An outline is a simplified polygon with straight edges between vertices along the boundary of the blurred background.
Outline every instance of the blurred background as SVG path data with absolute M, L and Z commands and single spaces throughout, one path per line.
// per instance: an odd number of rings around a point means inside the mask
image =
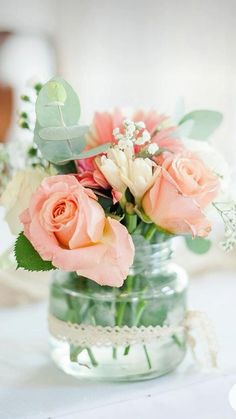
M 229 164 L 234 179 L 236 156 L 236 55 L 235 50 L 236 28 L 236 0 L 171 0 L 164 2 L 160 0 L 118 0 L 30 0 L 0 0 L 0 143 L 23 140 L 26 133 L 17 127 L 17 111 L 21 106 L 19 98 L 26 88 L 36 82 L 44 82 L 56 74 L 63 76 L 71 83 L 80 96 L 83 122 L 90 123 L 94 111 L 111 109 L 115 106 L 148 109 L 152 108 L 169 113 L 173 112 L 178 101 L 183 97 L 187 113 L 193 109 L 210 109 L 222 111 L 225 120 L 212 139 L 216 147 L 222 152 Z M 186 263 L 191 272 L 199 271 L 199 266 L 203 269 L 218 269 L 218 265 L 230 269 L 235 269 L 235 253 L 229 256 L 218 254 L 219 250 L 215 248 L 206 256 L 202 256 L 201 260 L 189 257 Z M 13 240 L 1 214 L 0 226 L 1 232 L 0 253 L 6 250 Z M 178 255 L 182 260 L 182 249 Z M 2 283 L 6 283 L 5 274 Z

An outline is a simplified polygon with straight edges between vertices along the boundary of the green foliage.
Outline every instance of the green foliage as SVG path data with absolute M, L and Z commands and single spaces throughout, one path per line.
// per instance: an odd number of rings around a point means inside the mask
M 17 263 L 17 268 L 22 268 L 29 271 L 47 271 L 51 270 L 56 269 L 50 261 L 44 261 L 34 248 L 30 242 L 25 236 L 23 232 L 21 232 L 18 237 L 16 241 L 14 250 Z
M 21 100 L 25 102 L 30 102 L 30 100 L 29 96 L 25 95 L 21 95 Z
M 37 83 L 34 85 L 34 89 L 37 95 L 38 95 L 43 86 L 41 83 Z
M 64 80 L 58 77 L 52 79 L 43 86 L 39 93 L 36 103 L 36 114 L 38 123 L 42 127 L 53 127 L 70 126 L 77 125 L 80 117 L 80 104 L 79 99 L 77 95 L 70 85 Z
M 85 136 L 89 127 L 80 126 L 78 122 L 80 117 L 80 103 L 77 95 L 69 84 L 61 78 L 54 78 L 47 83 L 40 89 L 36 103 L 36 114 L 37 120 L 34 135 L 34 140 L 41 152 L 44 158 L 55 164 L 59 164 L 74 160 L 92 156 L 106 150 L 109 146 L 107 144 L 82 153 L 86 145 Z
M 185 241 L 187 246 L 192 252 L 200 255 L 205 253 L 208 252 L 212 244 L 210 240 L 199 237 L 191 238 L 193 237 L 185 237 Z
M 83 152 L 76 156 L 75 155 L 75 159 L 82 159 L 92 157 L 105 152 L 107 151 L 111 144 L 110 143 L 106 143 L 99 146 Z
M 180 129 L 182 125 L 189 129 L 188 137 L 190 138 L 202 140 L 207 140 L 208 138 L 215 130 L 221 124 L 223 117 L 221 113 L 216 111 L 206 110 L 197 110 L 187 114 L 183 117 L 179 123 Z
M 76 168 L 75 163 L 74 161 L 70 161 L 65 164 L 62 164 L 54 165 L 55 168 L 59 174 L 73 174 L 77 173 L 77 169 Z

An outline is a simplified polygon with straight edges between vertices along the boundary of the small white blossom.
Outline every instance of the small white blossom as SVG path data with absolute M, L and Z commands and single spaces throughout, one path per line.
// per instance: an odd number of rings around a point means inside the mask
M 151 136 L 149 132 L 145 129 L 142 134 L 142 135 L 137 138 L 135 142 L 137 143 L 135 144 L 141 145 L 146 144 L 144 143 L 150 142 L 151 138 Z
M 146 127 L 145 123 L 142 121 L 137 122 L 135 123 L 137 131 L 138 130 L 145 129 Z
M 145 125 L 142 121 L 138 122 L 137 123 L 129 119 L 125 119 L 123 123 L 124 129 L 124 131 L 121 135 L 120 128 L 117 128 L 119 127 L 113 129 L 113 134 L 115 138 L 117 141 L 118 148 L 121 150 L 125 150 L 127 148 L 131 148 L 131 143 L 134 143 L 138 145 L 143 145 L 150 142 L 151 140 L 151 136 L 147 129 L 145 129 Z
M 151 143 L 148 147 L 148 153 L 151 155 L 153 155 L 158 151 L 159 147 L 156 143 Z
M 234 247 L 236 244 L 236 205 L 235 201 L 230 203 L 214 203 L 213 205 L 216 209 L 220 215 L 224 223 L 225 227 L 225 240 L 220 243 L 222 248 L 227 252 L 231 251 Z
M 117 127 L 113 129 L 113 134 L 115 137 L 120 133 L 120 129 Z
M 118 144 L 118 148 L 121 150 L 124 150 L 128 148 L 133 148 L 133 142 L 130 140 L 123 139 L 119 140 Z

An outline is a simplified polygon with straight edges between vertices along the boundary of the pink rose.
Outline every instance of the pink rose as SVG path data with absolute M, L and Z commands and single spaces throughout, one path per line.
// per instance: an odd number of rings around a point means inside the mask
M 128 273 L 130 267 L 133 261 L 134 251 L 133 242 L 126 228 L 116 220 L 109 217 L 107 218 L 95 195 L 90 189 L 86 189 L 71 175 L 59 175 L 45 178 L 32 197 L 28 209 L 22 213 L 21 220 L 24 225 L 24 233 L 41 256 L 43 260 L 50 260 L 54 266 L 65 271 L 75 271 L 80 275 L 87 277 L 102 285 L 121 286 Z
M 157 225 L 167 231 L 176 234 L 191 234 L 194 236 L 204 237 L 208 235 L 211 229 L 211 225 L 204 215 L 203 211 L 213 200 L 217 195 L 219 191 L 219 182 L 218 177 L 208 170 L 202 161 L 192 153 L 184 153 L 172 156 L 168 155 L 162 165 L 161 171 L 153 186 L 145 195 L 142 202 L 143 208 L 146 213 L 153 221 Z

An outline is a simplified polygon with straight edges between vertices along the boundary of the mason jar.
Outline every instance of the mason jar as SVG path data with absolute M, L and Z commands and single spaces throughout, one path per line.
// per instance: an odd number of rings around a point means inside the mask
M 147 379 L 157 377 L 167 373 L 175 368 L 183 360 L 186 349 L 186 337 L 184 325 L 186 310 L 186 302 L 187 278 L 185 271 L 171 260 L 172 252 L 172 243 L 170 239 L 161 243 L 151 244 L 144 242 L 143 237 L 135 237 L 135 259 L 128 276 L 121 288 L 101 286 L 90 280 L 73 273 L 55 271 L 50 290 L 49 317 L 49 327 L 52 358 L 59 368 L 75 377 L 111 381 L 130 381 Z

